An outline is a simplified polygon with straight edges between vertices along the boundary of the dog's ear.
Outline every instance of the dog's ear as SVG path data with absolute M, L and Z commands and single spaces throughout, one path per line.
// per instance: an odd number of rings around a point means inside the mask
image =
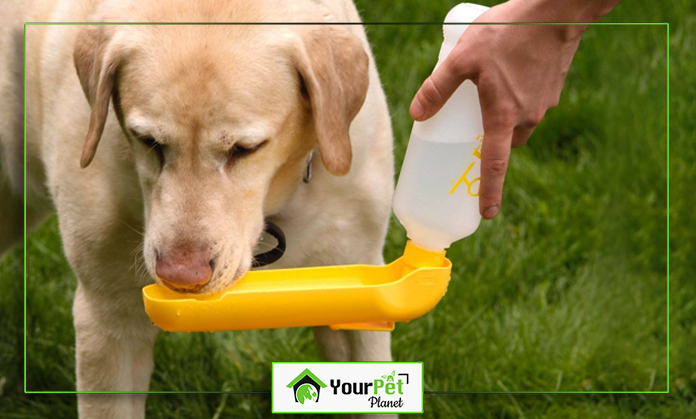
M 369 59 L 361 41 L 345 27 L 340 25 L 315 25 L 303 28 L 302 40 L 296 55 L 296 65 L 305 87 L 313 120 L 314 128 L 320 151 L 322 162 L 330 172 L 336 175 L 346 175 L 350 169 L 352 155 L 349 131 L 350 125 L 365 101 L 369 77 L 368 73 Z
M 85 95 L 91 107 L 91 113 L 88 130 L 84 144 L 80 162 L 82 168 L 87 167 L 92 161 L 105 126 L 110 101 L 113 94 L 115 77 L 120 60 L 120 55 L 111 43 L 115 30 L 112 26 L 86 25 L 78 33 L 73 53 L 74 64 Z

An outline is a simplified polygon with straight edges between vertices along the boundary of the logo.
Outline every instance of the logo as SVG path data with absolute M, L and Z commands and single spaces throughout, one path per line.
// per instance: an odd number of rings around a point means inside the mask
M 272 368 L 272 413 L 423 413 L 423 363 L 374 362 L 336 363 L 292 363 L 274 362 Z
M 286 386 L 288 388 L 292 388 L 294 393 L 295 401 L 303 405 L 318 402 L 321 389 L 327 387 L 321 380 L 308 369 L 304 369 L 297 377 Z
M 342 382 L 339 380 L 330 379 L 330 385 L 333 390 L 333 395 L 349 395 L 353 394 L 358 395 L 369 395 L 371 396 L 367 399 L 371 408 L 398 408 L 403 407 L 404 402 L 401 396 L 404 394 L 403 387 L 410 382 L 408 381 L 409 373 L 400 373 L 397 375 L 395 369 L 389 374 L 385 375 L 381 375 L 382 380 L 378 378 L 368 382 Z M 403 375 L 405 381 L 401 379 Z M 399 377 L 395 380 L 395 376 Z

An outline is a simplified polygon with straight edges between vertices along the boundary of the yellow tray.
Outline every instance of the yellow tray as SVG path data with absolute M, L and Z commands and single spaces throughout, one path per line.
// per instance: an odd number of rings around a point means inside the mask
M 207 296 L 177 293 L 159 284 L 148 285 L 143 290 L 145 309 L 152 322 L 163 330 L 177 332 L 243 330 L 328 325 L 335 329 L 380 330 L 392 330 L 396 321 L 408 322 L 429 312 L 445 295 L 450 278 L 451 264 L 443 252 L 433 252 L 416 246 L 409 242 L 402 257 L 385 266 L 354 265 L 257 271 L 250 272 L 223 292 Z

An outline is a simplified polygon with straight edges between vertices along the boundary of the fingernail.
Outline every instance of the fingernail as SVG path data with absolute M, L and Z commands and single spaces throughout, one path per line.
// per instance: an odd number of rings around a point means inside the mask
M 494 218 L 497 214 L 499 209 L 498 206 L 492 206 L 485 209 L 483 214 L 484 218 L 489 219 Z
M 412 117 L 416 120 L 420 120 L 424 115 L 425 114 L 425 110 L 417 98 L 415 98 L 412 103 L 410 112 Z

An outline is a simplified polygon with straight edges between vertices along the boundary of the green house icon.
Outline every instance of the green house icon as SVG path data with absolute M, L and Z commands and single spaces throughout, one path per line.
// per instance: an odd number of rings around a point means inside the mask
M 308 369 L 306 369 L 287 385 L 287 388 L 293 388 L 294 397 L 296 402 L 303 404 L 308 404 L 311 402 L 318 402 L 320 390 L 328 386 L 321 381 L 321 380 Z

